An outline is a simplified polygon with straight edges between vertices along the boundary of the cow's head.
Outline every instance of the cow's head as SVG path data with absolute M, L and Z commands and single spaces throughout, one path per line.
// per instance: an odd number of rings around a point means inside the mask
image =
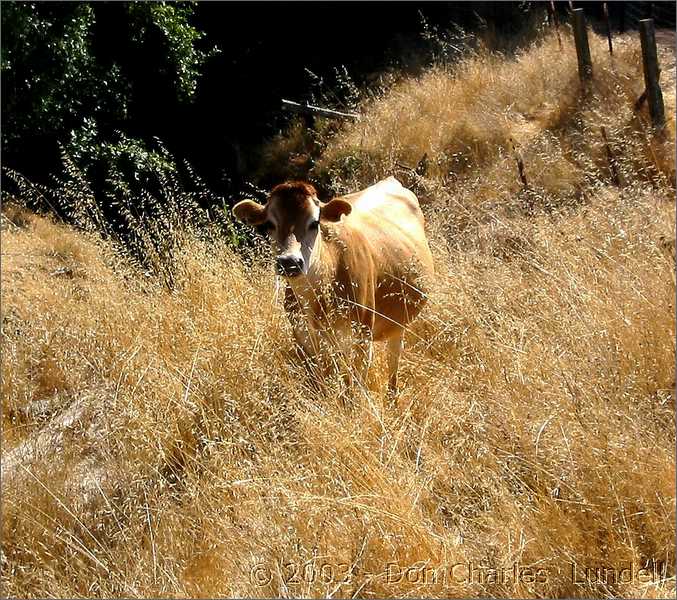
M 342 215 L 351 213 L 351 206 L 347 201 L 337 198 L 325 203 L 319 202 L 314 186 L 304 182 L 293 181 L 278 185 L 271 192 L 265 205 L 261 205 L 251 200 L 244 200 L 234 206 L 233 213 L 237 219 L 252 226 L 264 226 L 276 250 L 276 269 L 279 274 L 289 278 L 308 273 L 312 253 L 318 238 L 320 221 L 329 222 L 338 222 Z

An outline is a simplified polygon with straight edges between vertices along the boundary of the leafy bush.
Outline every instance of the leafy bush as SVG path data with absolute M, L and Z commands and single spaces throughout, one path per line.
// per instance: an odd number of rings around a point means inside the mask
M 3 115 L 2 144 L 4 163 L 33 177 L 41 177 L 58 166 L 58 144 L 64 145 L 71 157 L 89 173 L 99 163 L 111 162 L 131 186 L 144 183 L 142 164 L 162 160 L 149 140 L 117 133 L 127 129 L 134 104 L 151 77 L 173 91 L 177 102 L 189 102 L 194 96 L 204 63 L 218 50 L 200 48 L 204 35 L 190 23 L 195 5 L 184 3 L 43 3 L 5 2 L 2 11 L 2 111 Z M 92 181 L 95 193 L 101 192 L 103 182 L 96 178 Z
M 130 18 L 135 25 L 132 40 L 142 48 L 147 39 L 146 32 L 149 27 L 155 27 L 162 33 L 170 62 L 174 69 L 177 89 L 180 97 L 185 100 L 190 100 L 195 94 L 202 67 L 206 60 L 218 52 L 215 47 L 206 51 L 198 48 L 197 43 L 204 38 L 205 34 L 189 24 L 193 9 L 191 4 L 157 2 L 127 3 Z

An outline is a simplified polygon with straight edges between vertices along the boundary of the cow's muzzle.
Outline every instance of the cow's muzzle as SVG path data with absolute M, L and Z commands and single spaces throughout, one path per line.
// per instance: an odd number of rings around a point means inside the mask
M 303 273 L 304 261 L 302 257 L 293 255 L 282 255 L 277 257 L 276 262 L 276 268 L 277 274 L 287 277 L 294 277 Z

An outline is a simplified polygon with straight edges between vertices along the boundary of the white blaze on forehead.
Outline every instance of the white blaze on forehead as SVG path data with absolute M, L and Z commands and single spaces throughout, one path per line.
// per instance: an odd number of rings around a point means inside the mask
M 313 250 L 316 244 L 317 237 L 319 234 L 319 227 L 311 228 L 311 224 L 315 223 L 319 221 L 320 213 L 319 201 L 315 198 L 311 198 L 312 202 L 311 215 L 308 220 L 306 226 L 306 230 L 299 239 L 301 246 L 301 254 L 303 258 L 303 270 L 304 274 L 307 274 L 310 267 Z
M 312 198 L 313 201 L 312 206 L 312 215 L 308 223 L 312 223 L 316 221 L 319 221 L 320 213 L 320 209 L 319 202 L 316 198 Z

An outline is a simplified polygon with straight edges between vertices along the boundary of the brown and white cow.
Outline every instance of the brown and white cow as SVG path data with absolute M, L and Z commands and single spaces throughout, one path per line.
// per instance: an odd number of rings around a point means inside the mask
M 388 352 L 389 392 L 396 394 L 398 364 L 403 345 L 404 328 L 418 315 L 427 299 L 427 285 L 433 274 L 433 261 L 424 229 L 424 219 L 416 196 L 392 176 L 364 190 L 323 203 L 319 201 L 314 187 L 308 183 L 295 181 L 283 183 L 273 189 L 264 206 L 250 200 L 239 202 L 233 209 L 234 216 L 251 226 L 264 226 L 275 248 L 277 273 L 286 279 L 285 307 L 290 316 L 297 342 L 308 356 L 318 356 L 323 338 L 350 340 L 357 377 L 365 383 L 371 357 L 372 341 L 386 341 Z

